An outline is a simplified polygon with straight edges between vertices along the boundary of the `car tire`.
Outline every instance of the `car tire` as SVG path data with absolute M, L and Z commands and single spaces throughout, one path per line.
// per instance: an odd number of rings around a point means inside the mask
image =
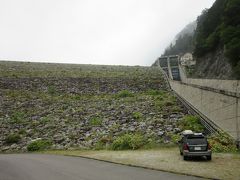
M 183 156 L 183 160 L 188 160 L 188 157 L 187 156 Z
M 207 156 L 207 160 L 210 160 L 208 161 L 212 160 L 212 156 L 210 155 L 211 156 Z

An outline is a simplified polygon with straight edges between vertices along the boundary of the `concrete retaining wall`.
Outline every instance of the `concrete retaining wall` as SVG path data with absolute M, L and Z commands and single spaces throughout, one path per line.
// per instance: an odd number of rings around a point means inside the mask
M 225 131 L 233 137 L 238 143 L 240 145 L 240 80 L 227 80 L 205 79 L 195 79 L 187 78 L 185 70 L 180 64 L 178 64 L 179 72 L 182 81 L 176 81 L 172 80 L 171 76 L 168 76 L 168 81 L 172 89 L 181 97 L 190 104 L 195 109 L 219 127 Z M 162 68 L 168 68 L 171 72 L 171 67 L 169 63 L 170 57 L 164 57 L 158 59 L 158 65 Z M 163 60 L 167 60 L 168 66 L 165 65 L 160 63 Z
M 239 86 L 239 82 L 237 81 L 210 80 L 204 79 L 186 79 L 186 82 L 174 81 L 169 81 L 171 88 L 178 94 L 209 119 L 212 121 L 222 129 L 228 133 L 234 138 L 238 141 L 240 141 L 240 136 L 239 138 L 240 130 L 240 109 Z M 220 90 L 222 91 L 216 91 L 213 89 Z M 233 93 L 229 94 L 224 91 Z
M 229 92 L 236 93 L 239 95 L 240 91 L 240 81 L 238 80 L 225 80 L 207 79 L 194 79 L 186 78 L 184 82 L 188 84 L 191 84 L 200 86 L 207 87 L 215 89 Z

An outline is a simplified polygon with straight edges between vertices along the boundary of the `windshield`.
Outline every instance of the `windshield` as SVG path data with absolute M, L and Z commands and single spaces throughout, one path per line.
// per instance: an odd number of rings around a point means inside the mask
M 206 138 L 202 137 L 188 137 L 187 140 L 187 142 L 191 145 L 203 144 L 207 144 L 207 142 Z

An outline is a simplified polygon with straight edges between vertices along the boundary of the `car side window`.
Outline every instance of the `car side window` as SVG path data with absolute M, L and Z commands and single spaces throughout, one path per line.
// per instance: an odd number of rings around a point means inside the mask
M 186 137 L 183 138 L 183 143 L 186 143 Z

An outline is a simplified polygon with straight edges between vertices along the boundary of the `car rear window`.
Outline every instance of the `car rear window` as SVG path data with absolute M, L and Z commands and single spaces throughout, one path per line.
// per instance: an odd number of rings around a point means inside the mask
M 192 145 L 203 144 L 207 144 L 207 142 L 206 138 L 202 137 L 188 137 L 187 140 L 188 143 Z

